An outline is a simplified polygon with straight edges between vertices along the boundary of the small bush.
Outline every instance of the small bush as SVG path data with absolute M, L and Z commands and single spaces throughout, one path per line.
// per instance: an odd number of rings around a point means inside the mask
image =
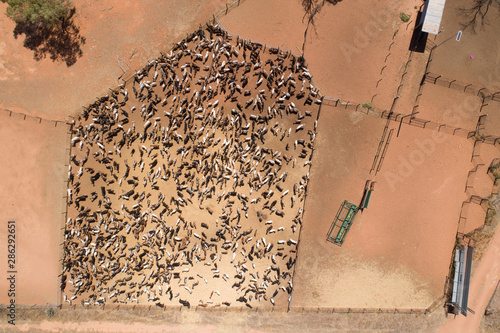
M 372 109 L 373 107 L 371 103 L 370 102 L 366 102 L 362 104 L 362 107 L 366 109 Z
M 47 309 L 46 312 L 47 317 L 49 317 L 49 318 L 53 316 L 55 313 L 53 309 Z
M 496 211 L 495 210 L 490 208 L 487 212 L 486 215 L 485 221 L 485 225 L 489 226 L 493 225 L 493 220 L 496 215 Z
M 496 164 L 498 165 L 494 165 L 490 167 L 490 170 L 495 178 L 495 179 L 499 179 L 500 177 L 500 164 Z
M 411 16 L 403 12 L 400 12 L 400 17 L 401 21 L 406 22 L 404 23 L 409 22 Z
M 486 135 L 481 133 L 478 131 L 476 131 L 474 135 L 476 140 L 479 141 L 483 141 L 486 137 Z

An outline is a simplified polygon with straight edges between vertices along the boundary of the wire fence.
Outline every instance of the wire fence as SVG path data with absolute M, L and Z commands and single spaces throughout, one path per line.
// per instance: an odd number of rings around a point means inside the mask
M 68 196 L 67 194 L 62 197 L 65 199 L 65 209 L 63 213 L 64 216 L 62 225 L 60 229 L 59 236 L 59 255 L 61 267 L 61 273 L 63 272 L 64 266 L 64 262 L 63 262 L 65 250 L 65 241 L 66 223 L 68 219 L 68 206 L 69 208 L 68 200 Z M 66 149 L 68 152 L 68 158 L 66 166 L 69 171 L 69 166 L 71 162 L 71 154 L 73 145 L 71 140 L 73 132 L 73 124 L 70 124 L 67 132 L 68 136 L 67 142 L 68 146 Z M 57 305 L 61 305 L 63 301 L 62 284 L 62 274 L 59 274 L 57 280 L 58 286 Z M 70 178 L 68 173 L 68 177 L 64 181 L 66 188 L 70 188 L 69 187 Z
M 23 120 L 28 120 L 26 119 L 33 120 L 38 120 L 39 125 L 43 122 L 47 122 L 52 123 L 57 128 L 58 124 L 65 125 L 70 125 L 70 123 L 65 121 L 49 119 L 40 117 L 38 116 L 34 116 L 27 114 L 10 110 L 8 109 L 0 108 L 0 110 L 4 112 L 9 113 L 9 118 L 13 115 L 17 115 L 23 118 Z
M 381 156 L 376 170 L 375 175 L 380 171 L 387 152 L 388 147 L 390 143 L 391 139 L 394 129 L 391 129 L 388 136 L 383 148 Z
M 432 312 L 444 304 L 446 297 L 442 296 L 437 299 L 427 308 L 360 308 L 338 307 L 312 307 L 308 306 L 304 307 L 300 306 L 282 307 L 257 307 L 249 308 L 245 306 L 192 306 L 188 307 L 180 305 L 176 306 L 165 305 L 161 307 L 153 305 L 108 304 L 104 305 L 59 305 L 58 308 L 63 309 L 71 309 L 75 310 L 82 309 L 113 310 L 127 309 L 128 310 L 145 310 L 159 312 L 185 311 L 202 312 L 237 312 L 284 313 L 320 313 L 367 314 L 427 314 Z
M 349 101 L 342 101 L 341 99 L 328 96 L 324 96 L 323 103 L 328 106 L 336 107 L 351 111 L 356 111 L 365 113 L 372 116 L 392 120 L 421 128 L 425 128 L 445 133 L 456 136 L 461 136 L 467 138 L 474 138 L 487 144 L 496 145 L 500 144 L 500 137 L 492 135 L 485 135 L 479 134 L 478 130 L 470 130 L 463 128 L 452 126 L 444 123 L 440 123 L 416 117 L 416 113 L 410 114 L 395 113 L 395 112 L 388 110 L 382 110 L 369 106 L 365 103 L 353 103 Z
M 464 208 L 469 204 L 475 204 L 481 206 L 487 215 L 491 207 L 489 198 L 485 198 L 475 194 L 471 190 L 474 186 L 474 179 L 479 171 L 479 169 L 485 166 L 479 159 L 480 154 L 478 151 L 483 141 L 476 140 L 473 147 L 471 161 L 475 165 L 468 173 L 465 186 L 465 192 L 468 197 L 468 199 L 462 202 L 458 223 L 458 230 L 463 234 L 465 230 L 467 222 L 467 217 L 463 215 L 465 214 Z M 500 158 L 495 158 L 493 160 L 488 168 L 487 173 L 492 180 L 493 183 L 490 197 L 499 193 L 499 187 L 497 183 L 497 179 L 495 175 L 495 171 L 498 166 L 500 166 Z
M 453 79 L 448 78 L 438 74 L 430 72 L 426 72 L 424 76 L 423 82 L 429 83 L 441 86 L 460 91 L 461 92 L 470 94 L 481 98 L 485 101 L 491 100 L 495 101 L 500 102 L 500 92 L 492 92 L 485 87 L 475 85 L 471 83 L 466 83 Z
M 0 108 L 0 110 L 4 112 L 9 114 L 9 118 L 16 118 L 12 121 L 26 121 L 31 122 L 38 125 L 52 125 L 55 127 L 66 126 L 67 130 L 66 134 L 67 136 L 66 141 L 69 146 L 71 145 L 71 130 L 72 124 L 64 121 L 47 119 L 41 117 L 33 116 L 26 114 L 6 109 Z M 62 222 L 58 222 L 62 224 L 60 228 L 58 227 L 57 243 L 59 256 L 59 259 L 63 259 L 62 258 L 64 251 L 63 245 L 65 224 L 67 216 L 67 195 L 63 196 L 65 201 L 64 210 L 60 215 L 65 215 L 61 218 Z M 56 290 L 56 301 L 55 303 L 58 307 L 61 303 L 62 299 L 62 291 L 59 287 L 61 284 L 61 274 L 57 278 L 58 286 Z M 64 165 L 67 167 L 69 166 L 71 155 L 71 148 L 67 147 L 68 155 L 67 154 L 68 162 Z M 67 178 L 64 181 L 65 184 L 68 181 Z

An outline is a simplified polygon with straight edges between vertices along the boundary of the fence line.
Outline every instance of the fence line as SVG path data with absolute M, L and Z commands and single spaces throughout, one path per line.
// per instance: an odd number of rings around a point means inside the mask
M 64 248 L 66 225 L 68 213 L 68 195 L 66 194 L 63 198 L 66 198 L 65 203 L 65 210 L 62 214 L 64 215 L 63 222 L 62 226 L 61 226 L 59 234 L 60 238 L 59 248 L 59 256 L 61 264 L 61 273 L 64 268 L 64 261 L 63 263 L 64 255 Z M 67 142 L 70 148 L 66 148 L 68 151 L 68 165 L 67 163 L 68 169 L 71 162 L 71 153 L 73 145 L 71 139 L 73 132 L 73 125 L 70 123 L 70 127 L 67 133 L 68 134 L 68 138 Z M 58 287 L 57 288 L 57 301 L 56 305 L 59 306 L 62 304 L 63 298 L 62 287 L 61 289 L 62 283 L 62 273 L 57 278 Z M 64 182 L 68 184 L 67 188 L 69 188 L 69 177 L 67 177 Z
M 302 57 L 302 55 L 297 53 L 296 53 L 290 49 L 282 47 L 279 47 L 260 42 L 255 41 L 249 38 L 246 38 L 239 35 L 234 34 L 228 31 L 219 20 L 215 15 L 214 17 L 214 21 L 218 26 L 220 28 L 226 32 L 226 34 L 232 37 L 236 37 L 242 40 L 255 44 L 264 46 L 264 52 L 265 50 L 266 49 L 271 50 L 270 53 L 278 53 L 284 55 L 282 51 L 286 51 L 285 54 L 290 54 L 298 58 Z
M 481 144 L 481 140 L 475 140 L 471 160 L 474 166 L 468 173 L 465 186 L 465 192 L 468 196 L 468 198 L 462 202 L 458 223 L 458 232 L 462 229 L 465 231 L 465 227 L 467 222 L 467 217 L 463 216 L 464 206 L 467 204 L 475 204 L 480 205 L 483 210 L 487 213 L 490 208 L 490 204 L 489 199 L 474 194 L 470 194 L 468 190 L 469 188 L 473 188 L 473 184 L 469 186 L 469 181 L 472 175 L 478 172 L 478 168 L 486 164 L 474 161 L 474 157 L 480 156 L 479 154 L 475 154 L 476 151 Z M 493 174 L 492 168 L 500 162 L 500 158 L 495 158 L 493 160 L 488 168 L 487 173 L 493 182 L 492 188 L 491 195 L 495 195 L 498 191 L 498 187 L 495 183 L 496 178 Z
M 373 161 L 372 166 L 370 170 L 370 174 L 374 169 L 375 171 L 376 164 L 377 166 L 378 159 L 382 150 L 383 144 L 384 146 L 384 141 L 386 140 L 386 136 L 389 124 L 389 120 L 388 119 L 384 128 L 381 139 L 379 142 L 375 156 Z
M 347 110 L 362 112 L 372 116 L 397 121 L 401 121 L 406 124 L 422 128 L 426 128 L 440 132 L 442 131 L 452 135 L 459 135 L 466 138 L 476 137 L 477 130 L 469 130 L 462 128 L 451 126 L 447 124 L 440 123 L 415 117 L 413 114 L 407 114 L 397 113 L 387 110 L 382 110 L 371 107 L 367 108 L 361 103 L 354 104 L 349 101 L 342 101 L 341 99 L 329 96 L 323 96 L 323 103 L 328 106 L 337 107 L 341 107 Z M 488 144 L 495 145 L 500 144 L 500 137 L 490 135 L 486 136 L 482 136 L 475 139 Z M 411 117 L 405 117 L 411 115 Z
M 379 172 L 381 168 L 387 152 L 388 147 L 390 143 L 391 139 L 394 129 L 391 129 L 387 138 L 387 140 L 385 144 L 379 161 L 378 166 L 376 170 L 375 175 Z
M 454 79 L 447 78 L 439 74 L 434 73 L 430 72 L 426 72 L 424 76 L 423 82 L 437 85 L 460 91 L 461 92 L 471 94 L 478 97 L 483 99 L 483 103 L 489 100 L 500 102 L 500 92 L 491 92 L 485 87 L 478 86 L 471 83 L 466 83 L 458 81 Z
M 80 309 L 117 310 L 124 309 L 133 310 L 140 309 L 144 310 L 169 312 L 173 311 L 216 312 L 254 312 L 271 313 L 275 312 L 284 314 L 291 313 L 318 312 L 327 313 L 333 313 L 374 314 L 378 313 L 401 314 L 427 314 L 436 310 L 440 305 L 444 305 L 445 296 L 442 296 L 437 299 L 427 308 L 370 308 L 314 307 L 293 306 L 288 309 L 287 307 L 268 307 L 262 308 L 258 307 L 250 308 L 244 306 L 234 307 L 223 306 L 213 307 L 196 306 L 186 307 L 181 305 L 177 306 L 164 305 L 162 308 L 154 305 L 109 304 L 103 305 L 61 305 L 57 307 L 60 309 Z
M 18 112 L 3 108 L 0 108 L 0 110 L 5 111 L 3 112 L 8 112 L 10 117 L 13 114 L 24 116 L 24 120 L 26 120 L 27 117 L 34 119 L 38 119 L 40 124 L 43 121 L 49 122 L 53 122 L 54 123 L 54 127 L 57 127 L 57 124 L 60 123 L 67 125 L 71 125 L 72 124 L 65 121 L 49 119 L 38 116 L 34 116 L 20 112 Z

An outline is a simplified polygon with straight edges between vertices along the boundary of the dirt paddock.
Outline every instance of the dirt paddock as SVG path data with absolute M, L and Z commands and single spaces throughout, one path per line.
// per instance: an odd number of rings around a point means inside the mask
M 152 300 L 156 306 L 181 304 L 187 306 L 239 306 L 287 306 L 293 286 L 292 279 L 297 242 L 302 223 L 302 215 L 315 139 L 319 104 L 316 89 L 309 82 L 310 75 L 301 60 L 287 52 L 270 49 L 229 36 L 220 28 L 209 26 L 184 39 L 167 55 L 152 62 L 132 80 L 81 113 L 72 129 L 72 144 L 68 199 L 69 208 L 65 234 L 64 280 L 65 300 L 70 304 L 78 302 L 85 305 L 117 303 L 142 304 Z
M 10 38 L 14 25 L 3 16 L 0 26 L 0 94 L 0 107 L 44 117 L 44 121 L 0 110 L 0 156 L 4 156 L 0 238 L 6 238 L 7 221 L 16 220 L 18 253 L 18 304 L 64 304 L 46 321 L 42 309 L 18 309 L 21 330 L 191 330 L 212 331 L 345 330 L 359 327 L 377 330 L 434 331 L 444 319 L 440 311 L 416 317 L 392 314 L 329 314 L 343 308 L 424 311 L 432 304 L 440 306 L 457 235 L 481 228 L 487 211 L 470 199 L 484 200 L 491 194 L 493 179 L 486 173 L 492 160 L 500 155 L 498 146 L 483 142 L 499 134 L 498 102 L 427 82 L 421 86 L 424 70 L 495 90 L 499 85 L 496 19 L 475 36 L 466 31 L 461 42 L 447 41 L 460 27 L 456 10 L 465 0 L 447 6 L 440 34 L 430 41 L 442 44 L 431 53 L 410 53 L 408 47 L 420 2 L 415 0 L 367 2 L 356 0 L 327 4 L 308 23 L 300 0 L 246 0 L 219 21 L 234 36 L 230 38 L 216 27 L 207 39 L 192 36 L 184 43 L 176 43 L 225 7 L 227 1 L 156 1 L 76 0 L 74 21 L 85 41 L 74 64 L 33 59 L 33 52 L 22 46 L 23 39 Z M 359 204 L 367 180 L 375 182 L 369 207 L 358 213 L 342 247 L 326 241 L 327 233 L 343 200 Z M 484 255 L 486 262 L 474 271 L 470 299 L 478 315 L 491 287 L 491 276 L 498 276 L 498 234 L 489 252 Z M 387 110 L 431 122 L 420 127 L 320 103 L 322 94 Z M 71 136 L 66 125 L 45 119 L 66 120 L 75 117 Z M 281 51 L 243 41 L 238 36 L 278 47 Z M 410 13 L 410 22 L 401 22 L 400 12 Z M 304 63 L 288 51 L 304 55 Z M 5 290 L 8 282 L 2 277 L 0 289 Z M 57 283 L 63 261 L 62 285 Z M 0 303 L 5 305 L 9 299 L 2 293 Z M 468 330 L 477 323 L 468 319 Z M 81 328 L 74 320 L 86 322 Z M 0 267 L 6 273 L 5 260 Z
M 67 186 L 65 182 L 67 177 L 69 126 L 64 123 L 48 121 L 0 110 L 0 154 L 2 158 L 2 167 L 0 173 L 2 188 L 0 196 L 2 204 L 0 212 L 0 235 L 3 245 L 7 238 L 7 222 L 12 220 L 16 222 L 16 258 L 15 268 L 17 272 L 16 289 L 16 304 L 57 304 L 60 293 L 58 279 L 61 269 L 60 265 L 62 232 L 66 207 L 64 195 Z M 1 274 L 0 286 L 1 290 L 0 303 L 7 304 L 9 300 L 7 293 L 9 286 L 6 277 L 8 269 L 7 264 L 7 246 L 2 246 L 0 253 L 3 259 L 0 264 Z

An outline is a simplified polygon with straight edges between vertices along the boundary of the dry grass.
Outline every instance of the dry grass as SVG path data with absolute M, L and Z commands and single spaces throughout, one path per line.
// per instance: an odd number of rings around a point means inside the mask
M 474 258 L 477 264 L 481 259 L 488 247 L 490 241 L 493 237 L 497 226 L 499 222 L 499 217 L 497 213 L 497 208 L 491 207 L 488 211 L 485 218 L 485 222 L 483 227 L 477 229 L 467 234 L 467 235 L 473 242 L 475 248 L 474 251 Z
M 480 331 L 484 333 L 493 333 L 500 332 L 500 309 L 496 309 L 498 310 L 493 314 L 483 316 L 480 327 Z
M 497 187 L 500 183 L 500 163 L 493 165 L 489 168 L 489 173 L 490 171 L 495 178 L 494 183 Z

